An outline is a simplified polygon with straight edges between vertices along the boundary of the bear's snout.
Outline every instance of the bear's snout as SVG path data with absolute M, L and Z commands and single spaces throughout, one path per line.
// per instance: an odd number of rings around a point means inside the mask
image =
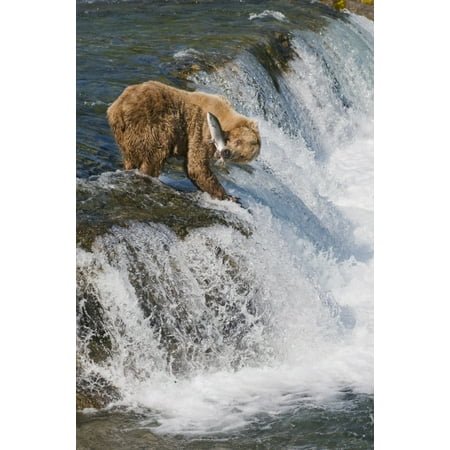
M 232 155 L 231 149 L 225 148 L 221 150 L 216 150 L 214 157 L 217 159 L 231 159 Z
M 223 149 L 222 148 L 221 155 L 224 159 L 230 159 L 231 157 L 231 151 L 227 148 Z

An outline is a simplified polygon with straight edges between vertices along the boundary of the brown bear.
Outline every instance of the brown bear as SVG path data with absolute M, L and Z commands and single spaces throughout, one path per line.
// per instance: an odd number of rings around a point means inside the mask
M 231 103 L 222 96 L 208 94 L 201 92 L 190 92 L 174 88 L 159 82 L 149 81 L 141 84 L 128 86 L 108 109 L 107 116 L 116 141 L 122 152 L 125 170 L 138 169 L 143 173 L 155 177 L 161 174 L 165 160 L 170 157 L 184 157 L 187 175 L 198 188 L 210 194 L 212 198 L 221 199 L 238 200 L 227 195 L 210 168 L 210 161 L 219 158 L 238 163 L 247 163 L 257 157 L 260 151 L 261 141 L 256 121 L 251 120 L 233 110 Z M 212 113 L 217 118 L 227 150 L 222 155 L 217 151 L 208 121 Z

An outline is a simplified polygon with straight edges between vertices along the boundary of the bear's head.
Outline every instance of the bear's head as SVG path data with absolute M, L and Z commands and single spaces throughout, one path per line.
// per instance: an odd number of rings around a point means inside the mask
M 227 147 L 230 151 L 229 158 L 227 155 L 227 159 L 235 163 L 242 164 L 248 163 L 254 159 L 259 155 L 261 146 L 261 140 L 256 121 L 248 121 L 248 123 L 242 126 L 236 127 L 225 133 L 226 143 Z

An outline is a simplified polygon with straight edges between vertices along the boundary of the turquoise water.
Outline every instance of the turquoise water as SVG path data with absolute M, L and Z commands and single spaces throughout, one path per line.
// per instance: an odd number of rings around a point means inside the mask
M 265 414 L 256 415 L 252 425 L 240 430 L 207 434 L 192 434 L 188 435 L 178 434 L 162 435 L 162 440 L 156 440 L 149 430 L 157 423 L 149 419 L 150 411 L 101 411 L 88 414 L 79 413 L 77 420 L 78 448 L 107 449 L 140 449 L 144 448 L 167 449 L 273 449 L 281 448 L 296 449 L 366 449 L 373 448 L 373 398 L 369 395 L 355 395 L 349 392 L 341 392 L 334 404 L 319 405 L 315 404 L 299 406 L 288 414 L 276 416 Z
M 131 449 L 146 448 L 363 449 L 373 447 L 373 22 L 350 14 L 341 15 L 317 2 L 283 0 L 274 2 L 220 1 L 77 1 L 77 207 L 78 223 L 95 231 L 77 248 L 78 292 L 77 383 L 81 390 L 108 395 L 102 407 L 77 412 L 77 448 Z M 106 109 L 127 85 L 151 79 L 165 82 L 176 87 L 224 94 L 239 112 L 258 120 L 262 139 L 261 157 L 244 168 L 233 166 L 217 174 L 228 193 L 240 197 L 244 207 L 214 200 L 196 190 L 177 163 L 168 164 L 158 182 L 122 170 L 122 160 L 106 121 Z M 160 218 L 169 209 L 171 217 Z

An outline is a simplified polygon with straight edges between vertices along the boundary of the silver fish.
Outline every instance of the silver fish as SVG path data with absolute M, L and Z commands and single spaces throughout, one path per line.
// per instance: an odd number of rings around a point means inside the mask
M 216 116 L 209 112 L 207 114 L 207 120 L 209 128 L 211 135 L 211 142 L 215 144 L 216 150 L 215 157 L 219 160 L 218 163 L 225 164 L 224 158 L 227 159 L 231 157 L 231 151 L 227 148 L 226 144 L 226 140 L 222 129 L 219 121 Z

